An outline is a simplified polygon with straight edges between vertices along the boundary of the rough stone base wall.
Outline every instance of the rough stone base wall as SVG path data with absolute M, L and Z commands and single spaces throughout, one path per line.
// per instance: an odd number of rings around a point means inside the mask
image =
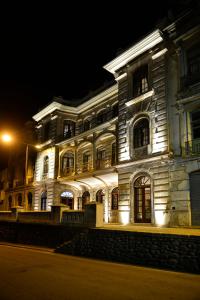
M 94 258 L 133 264 L 180 271 L 196 273 L 200 273 L 200 237 L 196 236 L 189 236 L 173 235 L 131 232 L 95 229 L 91 229 L 88 233 L 83 233 L 75 237 L 73 241 L 57 249 L 57 252 L 80 256 L 90 257 Z

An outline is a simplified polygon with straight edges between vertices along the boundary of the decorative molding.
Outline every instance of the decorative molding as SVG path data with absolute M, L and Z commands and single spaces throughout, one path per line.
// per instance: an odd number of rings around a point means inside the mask
M 124 78 L 127 77 L 127 73 L 124 73 L 114 79 L 117 81 L 119 81 Z
M 57 119 L 58 117 L 59 116 L 55 115 L 51 117 L 51 120 Z
M 57 110 L 68 113 L 72 113 L 76 115 L 77 115 L 94 106 L 95 106 L 106 99 L 106 98 L 111 97 L 116 94 L 117 94 L 118 90 L 117 84 L 116 84 L 111 87 L 105 90 L 99 94 L 80 105 L 76 106 L 78 107 L 73 107 L 65 105 L 59 103 L 54 101 L 39 112 L 35 115 L 33 117 L 34 120 L 38 122 L 39 121 L 56 110 Z
M 167 52 L 168 50 L 169 49 L 165 48 L 164 49 L 160 51 L 152 56 L 152 60 L 153 60 L 159 57 Z
M 160 30 L 155 30 L 150 34 L 123 53 L 107 64 L 102 67 L 113 74 L 118 70 L 124 66 L 129 62 L 141 54 L 163 41 L 162 32 L 161 34 Z
M 126 106 L 130 106 L 142 101 L 145 99 L 150 97 L 154 95 L 154 90 L 152 90 L 148 92 L 137 97 L 132 99 L 124 104 L 126 104 Z

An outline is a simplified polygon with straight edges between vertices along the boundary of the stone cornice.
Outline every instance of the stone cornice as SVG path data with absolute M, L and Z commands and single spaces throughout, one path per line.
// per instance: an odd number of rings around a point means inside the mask
M 139 102 L 143 101 L 145 99 L 150 97 L 154 95 L 154 90 L 152 90 L 148 92 L 132 99 L 124 104 L 126 104 L 126 106 L 130 106 Z
M 162 41 L 163 41 L 162 33 L 158 30 L 155 30 L 150 34 L 123 53 L 117 57 L 107 64 L 102 67 L 113 74 L 122 67 L 126 65 L 129 62 L 141 54 L 150 49 Z
M 55 101 L 51 103 L 35 115 L 33 117 L 34 120 L 38 122 L 39 121 L 56 110 L 57 110 L 68 113 L 72 113 L 77 115 L 89 109 L 94 106 L 95 106 L 107 98 L 111 97 L 116 94 L 117 94 L 118 90 L 117 84 L 116 84 L 111 87 L 105 90 L 99 94 L 80 105 L 76 106 L 78 107 L 73 107 L 61 104 Z

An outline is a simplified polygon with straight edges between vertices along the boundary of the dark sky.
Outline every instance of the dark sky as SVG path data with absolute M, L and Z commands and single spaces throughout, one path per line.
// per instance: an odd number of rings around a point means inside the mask
M 101 67 L 114 58 L 119 50 L 126 48 L 153 29 L 158 21 L 164 17 L 171 6 L 173 10 L 183 7 L 186 1 L 182 0 L 154 1 L 108 1 L 72 1 L 65 1 L 62 6 L 54 3 L 50 8 L 50 4 L 42 7 L 26 6 L 19 14 L 20 7 L 13 7 L 9 12 L 9 17 L 5 19 L 0 29 L 0 132 L 5 129 L 15 130 L 22 127 L 25 121 L 30 120 L 33 115 L 37 113 L 39 109 L 43 107 L 51 101 L 53 96 L 59 96 L 72 101 L 86 96 L 90 90 L 94 90 L 100 87 L 105 81 L 109 81 L 113 77 Z

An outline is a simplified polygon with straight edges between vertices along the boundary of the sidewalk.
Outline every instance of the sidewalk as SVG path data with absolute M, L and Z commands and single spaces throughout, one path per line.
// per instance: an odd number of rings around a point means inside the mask
M 111 224 L 107 224 L 97 229 L 113 230 L 122 231 L 141 232 L 147 233 L 166 234 L 179 235 L 196 236 L 200 236 L 200 228 L 172 228 L 156 227 L 149 225 L 134 225 L 136 224 L 130 225 Z
M 2 245 L 12 247 L 23 248 L 27 249 L 40 251 L 54 253 L 54 250 L 56 249 L 52 248 L 42 247 L 28 244 L 24 244 L 12 243 L 0 241 L 0 246 Z

